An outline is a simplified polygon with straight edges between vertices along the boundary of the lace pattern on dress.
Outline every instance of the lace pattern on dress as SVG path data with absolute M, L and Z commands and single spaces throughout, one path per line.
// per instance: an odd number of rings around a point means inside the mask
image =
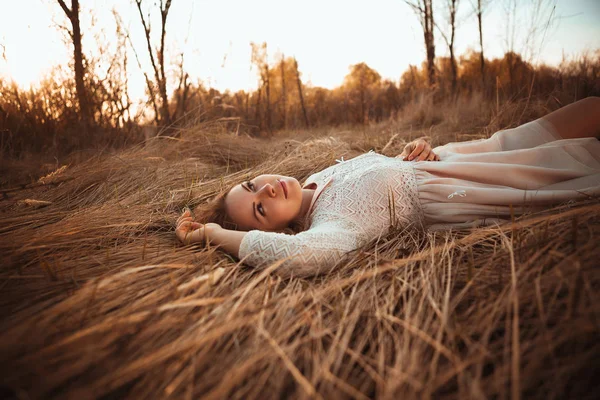
M 310 219 L 310 227 L 307 231 L 294 235 L 256 231 L 249 232 L 241 243 L 240 254 L 247 264 L 256 266 L 271 263 L 284 258 L 288 258 L 279 269 L 279 273 L 284 275 L 307 276 L 326 271 L 343 258 L 345 254 L 360 247 L 374 239 L 389 232 L 390 228 L 415 227 L 423 229 L 423 213 L 418 196 L 417 185 L 412 163 L 370 152 L 349 160 L 339 163 L 309 177 L 307 183 L 315 182 L 319 185 L 331 178 L 331 182 L 322 192 L 315 202 Z

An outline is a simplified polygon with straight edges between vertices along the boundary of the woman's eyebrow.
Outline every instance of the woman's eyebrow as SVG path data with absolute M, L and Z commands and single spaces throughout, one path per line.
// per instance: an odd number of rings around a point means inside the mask
M 251 190 L 246 186 L 242 183 L 241 185 L 246 191 L 251 192 Z

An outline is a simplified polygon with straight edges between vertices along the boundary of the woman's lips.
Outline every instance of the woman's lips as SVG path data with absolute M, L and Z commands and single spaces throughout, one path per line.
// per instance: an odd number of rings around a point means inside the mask
M 286 183 L 280 180 L 279 181 L 280 185 L 282 186 L 285 198 L 287 199 L 288 195 Z

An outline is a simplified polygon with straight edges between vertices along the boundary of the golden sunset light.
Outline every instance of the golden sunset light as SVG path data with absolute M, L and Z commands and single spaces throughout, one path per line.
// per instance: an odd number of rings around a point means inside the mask
M 250 64 L 250 42 L 267 43 L 269 48 L 269 61 L 274 63 L 281 54 L 297 57 L 304 80 L 313 85 L 331 89 L 341 84 L 351 65 L 364 61 L 384 77 L 397 81 L 410 64 L 419 65 L 425 58 L 421 28 L 417 18 L 408 6 L 401 0 L 380 0 L 367 2 L 356 0 L 318 0 L 294 1 L 264 0 L 248 1 L 242 0 L 202 1 L 181 0 L 173 2 L 167 26 L 168 59 L 175 64 L 178 53 L 184 52 L 187 69 L 191 77 L 222 91 L 252 90 L 257 87 L 257 74 Z M 0 60 L 0 74 L 14 80 L 23 87 L 34 84 L 55 65 L 67 65 L 71 53 L 65 33 L 59 26 L 66 26 L 65 17 L 57 3 L 49 0 L 22 0 L 5 7 L 0 17 L 0 43 L 6 47 L 4 60 Z M 542 51 L 532 57 L 534 63 L 543 62 L 555 65 L 564 57 L 576 57 L 584 51 L 600 47 L 600 3 L 593 0 L 558 1 L 552 24 L 541 44 Z M 130 31 L 134 45 L 140 54 L 142 66 L 149 69 L 142 28 L 133 2 L 114 0 L 88 0 L 81 3 L 84 47 L 89 54 L 96 55 L 98 46 L 93 36 L 103 30 L 104 40 L 114 45 L 115 18 L 112 11 L 116 10 Z M 485 16 L 484 43 L 488 56 L 499 57 L 507 50 L 506 37 L 506 8 L 499 2 L 492 2 Z M 477 24 L 470 6 L 466 1 L 460 17 L 463 21 L 457 35 L 456 54 L 478 49 Z M 128 49 L 131 61 L 130 89 L 135 98 L 143 97 L 144 82 L 132 52 Z M 525 50 L 526 44 L 522 37 L 531 4 L 523 0 L 519 24 L 517 50 Z M 440 55 L 447 55 L 442 38 L 438 35 L 436 42 Z

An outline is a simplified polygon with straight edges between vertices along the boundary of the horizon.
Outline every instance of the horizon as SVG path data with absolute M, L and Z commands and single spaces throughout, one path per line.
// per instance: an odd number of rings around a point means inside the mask
M 364 8 L 359 1 L 346 2 L 342 8 L 338 0 L 321 4 L 315 0 L 308 0 L 293 10 L 295 18 L 292 22 L 287 18 L 294 1 L 257 0 L 251 4 L 232 0 L 219 2 L 182 0 L 173 2 L 167 23 L 167 55 L 165 64 L 170 67 L 175 53 L 185 53 L 185 69 L 195 84 L 200 82 L 221 92 L 252 91 L 257 87 L 257 73 L 250 63 L 250 42 L 267 42 L 270 65 L 275 64 L 283 53 L 287 57 L 296 57 L 304 84 L 331 89 L 340 86 L 351 65 L 364 62 L 386 79 L 397 82 L 410 65 L 420 66 L 425 59 L 422 31 L 416 16 L 405 3 L 399 0 L 379 0 Z M 13 80 L 22 88 L 34 86 L 54 67 L 67 65 L 72 55 L 72 44 L 66 41 L 56 24 L 68 26 L 65 15 L 56 1 L 26 0 L 10 6 L 0 19 L 0 76 Z M 536 44 L 525 45 L 521 29 L 514 33 L 514 50 L 533 64 L 558 65 L 562 59 L 576 58 L 584 52 L 600 50 L 600 29 L 594 22 L 600 20 L 600 3 L 593 0 L 556 1 L 552 23 L 542 27 Z M 90 31 L 89 2 L 81 6 L 84 54 L 96 56 L 93 36 L 103 29 L 109 44 L 114 38 L 114 20 L 111 9 L 116 8 L 132 35 L 132 41 L 142 59 L 147 59 L 142 28 L 133 4 L 124 5 L 116 0 L 93 0 L 92 8 L 97 25 Z M 506 10 L 497 1 L 484 14 L 484 54 L 487 59 L 500 58 L 510 49 L 506 32 Z M 455 51 L 457 58 L 471 50 L 479 53 L 476 19 L 470 13 L 471 3 L 463 1 L 458 17 L 464 21 L 457 26 Z M 129 92 L 137 101 L 144 96 L 145 84 L 129 45 Z M 448 49 L 436 29 L 436 58 L 448 56 Z M 523 29 L 523 18 L 533 18 L 529 9 L 520 9 L 514 24 Z M 25 9 L 32 18 L 28 25 L 15 16 L 23 14 Z M 231 19 L 207 18 L 206 15 L 226 15 Z M 327 26 L 333 34 L 323 35 L 320 26 Z M 300 27 L 305 20 L 312 20 L 309 27 Z M 320 13 L 311 12 L 319 4 Z M 149 60 L 142 65 L 148 71 Z M 262 9 L 278 11 L 268 14 Z M 31 12 L 37 8 L 47 12 Z M 237 29 L 222 29 L 234 25 Z M 25 46 L 29 51 L 20 51 Z

